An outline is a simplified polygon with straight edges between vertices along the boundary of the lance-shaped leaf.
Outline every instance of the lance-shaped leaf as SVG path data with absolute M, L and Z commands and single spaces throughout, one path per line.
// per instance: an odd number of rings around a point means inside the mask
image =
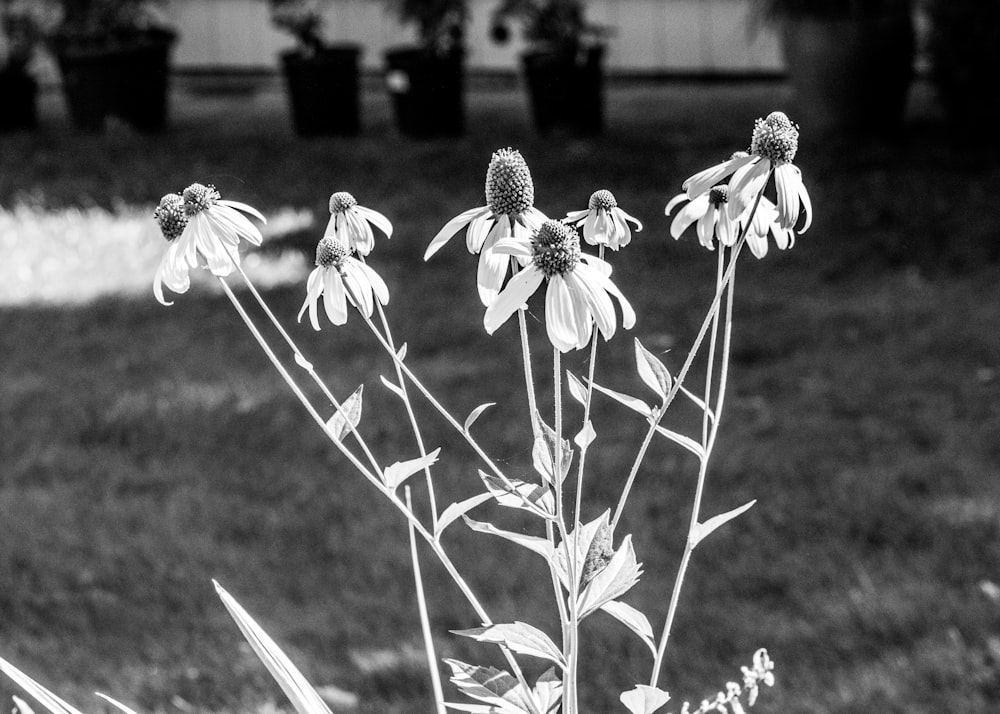
M 407 353 L 407 343 L 404 342 L 400 347 L 397 352 L 397 358 L 400 363 L 404 360 Z
M 702 523 L 698 523 L 693 529 L 690 540 L 692 549 L 706 537 L 718 528 L 733 519 L 750 509 L 756 503 L 756 499 L 737 508 L 722 514 L 717 515 Z
M 551 489 L 547 486 L 528 483 L 517 479 L 510 479 L 509 484 L 495 476 L 479 470 L 479 474 L 490 493 L 500 505 L 525 510 L 546 518 L 551 518 L 555 512 L 555 503 Z
M 21 687 L 34 698 L 52 714 L 81 714 L 81 712 L 7 661 L 0 657 L 0 671 Z
M 632 714 L 652 714 L 666 704 L 670 698 L 668 693 L 655 687 L 644 685 L 637 685 L 635 689 L 622 693 L 620 697 L 621 702 L 627 707 Z
M 550 668 L 539 677 L 533 690 L 534 698 L 541 714 L 551 714 L 557 710 L 561 701 L 563 688 L 562 680 L 557 674 L 555 668 Z
M 11 695 L 15 705 L 14 714 L 34 714 L 33 709 L 22 699 L 15 695 Z
M 608 528 L 610 517 L 610 511 L 606 510 L 597 518 L 583 525 L 579 525 L 577 529 L 567 534 L 566 541 L 560 544 L 556 552 L 555 567 L 565 588 L 569 591 L 569 553 L 571 548 L 575 543 L 574 571 L 578 578 L 582 575 L 587 557 L 591 550 L 595 537 L 604 529 Z
M 705 451 L 701 444 L 691 438 L 668 429 L 662 426 L 657 425 L 655 428 L 656 432 L 689 450 L 701 459 L 705 458 Z
M 327 421 L 328 431 L 337 441 L 341 441 L 348 432 L 357 427 L 360 421 L 362 410 L 363 385 L 361 385 L 341 404 L 341 408 Z
M 504 714 L 520 714 L 524 713 L 539 714 L 530 693 L 525 691 L 516 678 L 507 672 L 496 668 L 471 665 L 452 659 L 444 659 L 452 670 L 451 681 L 466 695 L 495 707 Z
M 138 714 L 136 711 L 124 704 L 102 693 L 98 692 L 96 695 L 111 704 L 125 714 Z
M 652 627 L 644 614 L 635 608 L 617 600 L 613 600 L 602 605 L 600 609 L 615 618 L 639 636 L 651 651 L 654 658 L 658 652 L 653 637 Z
M 574 441 L 581 450 L 582 452 L 586 450 L 596 437 L 596 433 L 589 418 L 584 426 L 574 439 Z
M 512 651 L 521 654 L 550 660 L 561 667 L 565 668 L 565 661 L 560 650 L 550 638 L 542 631 L 526 623 L 517 621 L 509 624 L 495 624 L 468 630 L 451 630 L 453 634 L 473 639 L 480 642 L 487 642 L 505 646 Z
M 583 589 L 578 601 L 578 609 L 581 619 L 587 616 L 609 601 L 617 599 L 635 585 L 642 573 L 641 566 L 637 561 L 631 542 L 631 535 L 627 535 L 606 567 L 596 573 Z
M 481 415 L 488 408 L 495 405 L 494 401 L 493 402 L 485 403 L 477 407 L 469 414 L 464 423 L 464 431 L 468 434 L 470 429 L 473 424 Z
M 671 388 L 672 379 L 667 369 L 660 360 L 643 346 L 637 337 L 634 341 L 636 362 L 639 375 L 643 382 L 655 393 L 664 398 Z
M 406 396 L 401 387 L 387 378 L 383 375 L 380 375 L 380 380 L 385 387 L 401 399 L 405 399 Z
M 586 406 L 587 394 L 587 389 L 580 380 L 571 371 L 567 370 L 567 386 L 570 393 L 573 398 L 582 405 Z
M 693 393 L 686 388 L 681 386 L 679 390 L 703 411 L 707 411 L 710 421 L 715 422 L 715 414 L 711 408 L 706 408 L 705 401 Z
M 602 386 L 595 382 L 592 383 L 593 389 L 606 395 L 614 399 L 620 403 L 648 418 L 653 415 L 653 411 L 651 407 L 643 401 L 639 399 L 610 389 Z
M 473 508 L 489 500 L 493 497 L 491 493 L 483 493 L 464 500 L 458 503 L 452 503 L 442 512 L 437 521 L 437 527 L 434 535 L 437 540 L 448 525 L 454 522 L 457 518 L 466 513 Z
M 393 491 L 408 478 L 414 474 L 436 463 L 441 448 L 438 448 L 422 457 L 402 462 L 397 462 L 385 468 L 383 473 L 384 477 L 385 485 Z
M 281 687 L 291 702 L 298 714 L 331 714 L 330 710 L 320 696 L 278 646 L 251 617 L 234 598 L 217 583 L 213 581 L 220 598 L 255 652 Z
M 536 414 L 537 422 L 539 426 L 538 435 L 534 443 L 532 454 L 534 469 L 549 483 L 554 483 L 556 448 L 556 432 L 550 427 Z M 570 469 L 573 458 L 573 452 L 570 442 L 566 439 L 562 439 L 562 446 L 560 452 L 561 470 L 560 483 L 564 480 Z
M 507 539 L 537 553 L 548 560 L 552 557 L 552 544 L 546 539 L 512 532 L 499 529 L 489 523 L 476 521 L 463 514 L 463 519 L 470 528 L 476 531 L 494 535 Z

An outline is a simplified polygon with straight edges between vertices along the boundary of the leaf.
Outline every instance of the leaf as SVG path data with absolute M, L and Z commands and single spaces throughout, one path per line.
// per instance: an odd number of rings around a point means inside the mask
M 655 687 L 647 685 L 637 685 L 635 689 L 622 693 L 620 697 L 621 702 L 627 707 L 632 714 L 651 714 L 659 709 L 669 701 L 670 697 L 668 693 Z
M 554 484 L 556 435 L 554 430 L 550 427 L 536 414 L 537 423 L 539 427 L 538 436 L 533 445 L 532 455 L 534 468 L 547 482 Z M 561 452 L 561 468 L 560 484 L 569 473 L 573 457 L 573 452 L 570 442 L 563 438 Z
M 482 493 L 460 502 L 450 504 L 441 514 L 437 522 L 437 527 L 434 535 L 435 539 L 439 538 L 444 529 L 457 519 L 460 516 L 466 513 L 473 508 L 489 500 L 493 497 L 491 493 Z
M 718 528 L 733 519 L 750 509 L 756 503 L 756 499 L 737 508 L 722 514 L 717 515 L 704 522 L 696 525 L 691 535 L 691 543 L 692 547 L 696 546 L 702 540 Z
M 680 391 L 686 395 L 689 399 L 703 411 L 706 411 L 706 406 L 704 401 L 686 388 L 681 385 Z M 715 414 L 709 407 L 707 410 L 709 419 L 713 422 L 715 421 Z
M 452 673 L 451 681 L 466 695 L 483 702 L 494 705 L 505 714 L 520 714 L 524 712 L 537 712 L 529 692 L 524 691 L 519 682 L 508 672 L 492 667 L 469 665 L 453 659 L 444 659 L 445 663 L 451 667 Z
M 705 455 L 704 449 L 702 445 L 691 438 L 668 429 L 662 426 L 657 425 L 655 428 L 657 432 L 669 439 L 689 450 L 701 459 L 704 459 Z
M 340 409 L 327 421 L 327 428 L 331 436 L 338 442 L 342 441 L 343 437 L 359 424 L 362 410 L 363 385 L 360 385 L 341 405 Z
M 638 610 L 618 600 L 613 600 L 602 605 L 600 609 L 613 617 L 630 629 L 643 640 L 655 658 L 657 651 L 653 636 L 652 627 L 644 614 Z
M 102 693 L 97 692 L 96 695 L 114 706 L 125 714 L 138 714 L 138 713 L 126 705 Z
M 581 452 L 586 450 L 596 437 L 596 433 L 590 420 L 588 420 L 584 426 L 574 439 L 574 441 L 581 450 Z
M 631 535 L 627 535 L 607 566 L 596 573 L 580 594 L 578 604 L 581 619 L 595 611 L 607 602 L 618 598 L 634 586 L 642 573 L 641 566 L 637 561 L 631 542 Z
M 556 710 L 562 697 L 563 686 L 561 677 L 556 674 L 555 668 L 550 668 L 539 677 L 533 690 L 534 699 L 538 705 L 539 711 L 543 714 L 547 714 Z
M 300 352 L 296 351 L 294 355 L 295 362 L 306 371 L 312 372 L 314 368 L 311 362 L 308 361 Z M 117 703 L 113 700 L 108 700 L 117 705 Z
M 507 539 L 539 554 L 548 560 L 552 557 L 552 545 L 547 539 L 501 530 L 489 523 L 476 521 L 463 514 L 462 518 L 471 529 L 480 532 L 495 535 Z
M 513 652 L 526 655 L 550 660 L 565 669 L 565 661 L 560 650 L 550 638 L 542 631 L 528 624 L 521 622 L 515 622 L 510 624 L 496 624 L 468 630 L 451 630 L 453 634 L 473 639 L 480 642 L 488 642 L 505 646 Z
M 586 406 L 587 396 L 587 389 L 579 379 L 571 371 L 567 370 L 567 387 L 572 397 L 582 405 Z
M 384 386 L 390 391 L 400 398 L 405 400 L 406 396 L 400 386 L 386 378 L 384 375 L 380 375 L 380 379 Z
M 668 370 L 659 359 L 645 348 L 637 338 L 634 339 L 636 362 L 639 376 L 648 387 L 663 399 L 671 388 L 672 380 Z
M 15 705 L 14 714 L 34 714 L 33 709 L 22 699 L 15 695 L 11 695 Z
M 404 342 L 398 350 L 396 354 L 397 360 L 402 363 L 407 353 L 407 343 Z
M 629 408 L 647 417 L 651 417 L 653 413 L 652 408 L 640 399 L 600 386 L 596 383 L 591 383 L 594 389 L 614 399 Z
M 499 478 L 495 476 L 479 470 L 479 475 L 489 491 L 491 496 L 502 506 L 522 509 L 547 518 L 553 517 L 555 510 L 554 498 L 550 489 L 544 486 L 529 483 L 515 479 L 509 480 L 509 485 Z
M 569 590 L 569 547 L 575 543 L 575 573 L 581 574 L 587 555 L 590 551 L 594 538 L 602 529 L 606 529 L 610 521 L 610 510 L 605 510 L 601 515 L 587 524 L 579 525 L 577 529 L 568 533 L 565 541 L 559 545 L 556 556 L 555 563 L 557 571 L 564 586 Z
M 330 710 L 318 694 L 278 646 L 236 601 L 236 600 L 217 583 L 213 580 L 216 590 L 230 614 L 234 619 L 247 640 L 258 656 L 278 683 L 299 714 L 331 714 Z
M 385 485 L 393 491 L 408 478 L 414 474 L 425 469 L 436 462 L 441 449 L 440 447 L 425 455 L 418 458 L 402 462 L 397 462 L 385 468 L 383 473 Z
M 463 428 L 467 435 L 470 429 L 473 424 L 486 409 L 495 405 L 495 402 L 491 402 L 482 404 L 474 409 L 468 416 L 466 419 Z
M 52 714 L 81 714 L 81 712 L 5 660 L 0 657 L 0 671 L 21 687 L 33 697 Z

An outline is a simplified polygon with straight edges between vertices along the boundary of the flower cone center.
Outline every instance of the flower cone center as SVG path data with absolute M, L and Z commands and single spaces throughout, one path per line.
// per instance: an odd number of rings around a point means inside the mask
M 609 210 L 618 206 L 617 202 L 613 194 L 607 190 L 603 189 L 597 191 L 592 194 L 589 200 L 589 209 L 600 209 Z
M 331 195 L 329 202 L 329 209 L 331 214 L 343 212 L 357 205 L 357 202 L 353 195 L 347 192 L 336 192 Z
M 773 112 L 764 119 L 756 119 L 751 145 L 751 153 L 769 160 L 778 165 L 792 162 L 797 151 L 799 132 L 797 128 L 783 112 Z
M 187 187 L 182 194 L 185 209 L 188 216 L 193 216 L 202 211 L 214 205 L 221 197 L 219 193 L 213 185 L 203 185 L 198 183 L 194 183 Z
M 337 270 L 341 269 L 344 260 L 348 254 L 348 250 L 339 240 L 325 236 L 317 245 L 316 258 L 315 264 L 319 267 L 326 268 L 335 267 Z
M 559 221 L 549 220 L 542 224 L 534 238 L 532 247 L 534 263 L 543 272 L 545 276 L 550 278 L 555 275 L 562 275 L 573 270 L 579 262 L 581 254 L 579 237 L 575 229 Z
M 511 215 L 524 213 L 534 205 L 534 190 L 530 171 L 519 151 L 508 148 L 496 151 L 492 156 L 487 173 L 485 191 L 487 204 L 495 215 Z
M 174 193 L 163 196 L 154 212 L 154 218 L 158 224 L 164 237 L 168 242 L 176 239 L 182 234 L 188 222 L 188 218 L 185 211 L 185 203 L 183 197 L 179 194 Z

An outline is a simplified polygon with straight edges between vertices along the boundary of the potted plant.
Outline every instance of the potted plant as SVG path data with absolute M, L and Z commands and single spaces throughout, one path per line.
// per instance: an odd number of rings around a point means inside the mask
M 911 0 L 762 0 L 766 16 L 779 22 L 787 72 L 792 89 L 796 115 L 814 130 L 844 130 L 873 134 L 890 131 L 901 123 L 912 78 L 915 46 Z
M 0 133 L 34 128 L 37 124 L 37 83 L 31 73 L 30 66 L 37 45 L 58 20 L 52 5 L 27 0 L 0 0 Z
M 464 71 L 464 27 L 468 14 L 465 0 L 389 0 L 390 7 L 404 24 L 413 24 L 417 28 L 419 40 L 417 45 L 391 47 L 386 52 L 386 84 L 391 94 L 398 127 L 403 134 L 418 138 L 461 135 L 465 126 Z
M 598 134 L 604 129 L 604 77 L 603 64 L 607 29 L 587 22 L 583 0 L 501 0 L 494 10 L 492 20 L 492 37 L 501 44 L 510 38 L 510 22 L 520 22 L 523 34 L 530 47 L 521 55 L 535 127 L 544 134 L 558 129 L 577 134 Z
M 299 136 L 354 135 L 360 131 L 360 96 L 359 63 L 361 48 L 354 44 L 331 44 L 324 40 L 322 32 L 323 19 L 316 2 L 309 0 L 269 0 L 272 21 L 276 27 L 291 34 L 296 39 L 296 47 L 281 53 L 280 58 L 289 98 L 294 129 Z
M 931 77 L 935 84 L 941 101 L 951 121 L 962 130 L 980 131 L 993 126 L 1000 120 L 1000 97 L 988 88 L 995 85 L 1000 69 L 1000 0 L 928 0 L 926 6 L 930 27 L 928 48 L 932 63 Z
M 153 3 L 148 0 L 62 0 L 62 19 L 50 41 L 59 65 L 69 112 L 75 124 L 84 130 L 100 130 L 107 115 L 115 115 L 142 131 L 156 131 L 164 128 L 167 116 L 170 51 L 176 39 L 176 32 L 167 25 Z

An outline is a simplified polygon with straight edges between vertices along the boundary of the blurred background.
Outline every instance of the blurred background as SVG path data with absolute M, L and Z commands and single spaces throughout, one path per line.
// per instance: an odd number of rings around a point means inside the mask
M 780 109 L 801 125 L 798 165 L 813 199 L 815 223 L 790 250 L 740 258 L 730 393 L 705 495 L 707 512 L 722 512 L 756 497 L 757 506 L 697 549 L 660 683 L 674 696 L 666 711 L 713 696 L 763 646 L 776 662 L 777 685 L 761 694 L 758 712 L 994 712 L 1000 709 L 1000 211 L 996 200 L 1000 2 L 993 0 L 338 0 L 316 3 L 251 0 L 0 0 L 0 654 L 87 712 L 103 709 L 97 689 L 146 712 L 286 711 L 289 705 L 239 634 L 211 587 L 215 577 L 252 613 L 339 711 L 416 712 L 432 710 L 403 522 L 325 441 L 267 362 L 208 275 L 167 309 L 152 299 L 151 282 L 165 245 L 151 214 L 161 196 L 201 181 L 267 215 L 264 245 L 244 256 L 247 270 L 340 399 L 365 384 L 364 430 L 385 462 L 413 456 L 412 436 L 379 376 L 393 370 L 359 320 L 318 333 L 294 322 L 332 191 L 344 191 L 393 220 L 394 232 L 368 259 L 390 286 L 389 319 L 414 368 L 460 418 L 482 402 L 499 402 L 475 424 L 481 442 L 514 474 L 531 471 L 525 398 L 508 377 L 521 369 L 515 328 L 484 334 L 471 257 L 461 235 L 426 264 L 423 249 L 450 217 L 482 204 L 485 169 L 495 148 L 517 147 L 533 172 L 537 208 L 553 217 L 584 208 L 592 191 L 606 187 L 646 228 L 612 259 L 616 278 L 640 315 L 637 326 L 598 350 L 604 385 L 637 395 L 643 389 L 631 366 L 633 335 L 678 370 L 714 293 L 715 258 L 690 234 L 674 242 L 664 208 L 686 177 L 748 147 L 754 120 Z M 625 597 L 660 629 L 684 541 L 696 474 L 694 461 L 665 441 L 651 450 L 623 524 L 646 568 L 642 581 Z M 559 626 L 539 559 L 454 525 L 444 541 L 496 622 L 524 619 L 554 634 Z M 649 651 L 617 622 L 597 614 L 584 624 L 584 699 L 593 712 L 621 710 L 617 694 L 649 678 Z M 596 403 L 597 446 L 589 455 L 583 518 L 594 519 L 617 498 L 645 424 L 606 399 Z M 442 568 L 421 551 L 438 656 L 500 665 L 491 649 L 447 633 L 480 625 Z M 481 491 L 473 455 L 429 409 L 426 440 L 447 452 L 437 472 L 439 502 L 459 501 Z M 532 304 L 529 317 L 542 404 L 551 403 L 541 305 Z M 526 533 L 531 525 L 484 505 L 476 516 Z M 565 366 L 582 374 L 587 356 L 573 354 Z M 4 707 L 16 688 L 0 681 Z

